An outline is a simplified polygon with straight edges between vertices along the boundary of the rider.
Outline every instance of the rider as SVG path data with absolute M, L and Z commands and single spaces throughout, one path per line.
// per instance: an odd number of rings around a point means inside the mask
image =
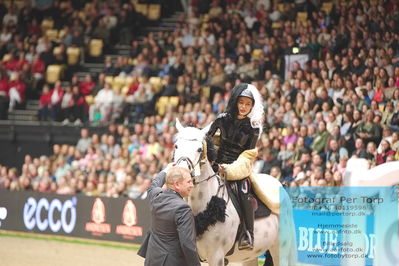
M 245 83 L 241 83 L 233 88 L 225 113 L 221 114 L 213 123 L 208 133 L 212 138 L 219 129 L 220 132 L 219 148 L 217 152 L 217 158 L 214 165 L 219 165 L 219 170 L 223 170 L 226 165 L 219 164 L 230 164 L 237 160 L 241 153 L 247 150 L 254 149 L 258 139 L 262 132 L 264 113 L 261 95 L 255 86 Z M 237 182 L 239 192 L 239 201 L 243 212 L 244 222 L 242 223 L 244 230 L 244 234 L 239 237 L 239 249 L 253 249 L 254 209 L 253 211 L 252 199 L 249 193 L 250 189 L 250 183 L 248 177 L 251 174 L 249 170 L 243 175 L 233 180 L 242 179 Z M 244 167 L 242 169 L 250 169 L 253 167 Z

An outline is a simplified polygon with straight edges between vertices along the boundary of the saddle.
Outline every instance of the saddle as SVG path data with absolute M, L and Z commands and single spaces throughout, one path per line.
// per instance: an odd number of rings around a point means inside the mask
M 252 171 L 252 160 L 256 157 L 257 153 L 257 149 L 253 149 L 251 150 L 246 150 L 239 156 L 237 160 L 230 164 L 221 164 L 225 169 L 228 182 L 229 181 L 234 181 L 243 179 L 245 177 L 249 177 L 253 191 L 253 195 L 254 195 L 269 208 L 274 214 L 279 214 L 280 206 L 280 190 L 282 186 L 280 182 L 272 176 L 264 174 L 254 174 Z
M 255 220 L 260 218 L 267 217 L 272 213 L 271 209 L 262 202 L 254 192 L 251 185 L 251 188 L 249 194 L 252 199 Z M 236 182 L 228 182 L 228 184 L 226 185 L 229 196 L 241 220 L 242 216 L 242 210 L 239 204 L 239 199 L 238 197 L 239 189 Z
M 239 203 L 239 197 L 240 189 L 237 184 L 237 182 L 228 182 L 226 185 L 228 195 L 234 206 L 238 214 L 241 221 L 236 234 L 236 238 L 234 243 L 238 243 L 240 236 L 244 233 L 243 230 L 242 220 L 243 212 Z M 254 216 L 255 220 L 261 218 L 270 216 L 269 215 L 273 212 L 255 195 L 251 185 L 251 188 L 249 192 L 249 196 L 252 197 L 252 201 L 254 212 Z M 227 256 L 233 253 L 236 245 L 234 244 L 231 249 L 227 252 Z

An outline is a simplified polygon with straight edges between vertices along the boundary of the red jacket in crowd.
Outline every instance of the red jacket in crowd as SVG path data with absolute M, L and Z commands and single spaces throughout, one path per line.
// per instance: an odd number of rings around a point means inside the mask
M 18 92 L 20 96 L 22 101 L 26 100 L 25 99 L 26 87 L 25 83 L 17 79 L 9 83 L 9 87 L 10 89 L 14 87 L 15 87 Z
M 82 81 L 79 86 L 80 91 L 83 96 L 85 96 L 91 94 L 92 91 L 95 85 L 96 84 L 92 81 L 88 81 L 84 80 L 86 81 Z
M 62 88 L 60 87 L 54 87 L 50 92 L 50 102 L 52 106 L 56 105 L 61 104 L 61 103 L 63 96 L 64 92 Z M 57 99 L 57 101 L 55 102 L 53 102 L 53 97 Z M 58 97 L 55 97 L 54 94 L 58 94 Z
M 19 63 L 17 59 L 14 59 L 13 57 L 11 58 L 5 62 L 3 64 L 4 68 L 8 71 L 19 71 L 18 66 L 19 68 Z
M 29 64 L 29 63 L 30 62 L 25 59 L 19 59 L 18 61 L 17 59 L 17 64 L 16 71 L 22 71 L 22 70 L 24 66 L 24 65 Z
M 39 104 L 41 108 L 47 105 L 48 106 L 52 105 L 51 104 L 51 92 L 46 92 L 48 93 L 44 93 L 40 96 L 39 103 Z
M 7 99 L 9 96 L 9 86 L 7 77 L 3 77 L 0 81 L 0 96 L 6 97 Z
M 43 74 L 45 70 L 45 63 L 40 59 L 38 59 L 32 62 L 32 74 L 35 74 L 40 73 L 38 74 Z

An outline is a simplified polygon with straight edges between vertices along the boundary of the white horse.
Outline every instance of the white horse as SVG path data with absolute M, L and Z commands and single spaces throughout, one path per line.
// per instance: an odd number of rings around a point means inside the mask
M 285 204 L 284 212 L 277 215 L 273 213 L 269 216 L 255 220 L 254 229 L 254 246 L 253 250 L 238 250 L 235 245 L 234 252 L 230 255 L 226 255 L 235 243 L 237 231 L 240 223 L 240 219 L 236 210 L 231 200 L 221 185 L 222 180 L 215 174 L 209 162 L 206 157 L 206 153 L 204 145 L 206 135 L 211 125 L 201 130 L 193 127 L 183 127 L 177 119 L 176 124 L 178 132 L 175 144 L 174 160 L 180 166 L 189 168 L 193 173 L 194 188 L 188 201 L 195 215 L 205 210 L 212 196 L 216 195 L 222 198 L 227 202 L 225 223 L 218 222 L 214 225 L 210 226 L 206 232 L 197 238 L 197 247 L 200 258 L 206 261 L 210 266 L 223 266 L 225 263 L 225 258 L 229 262 L 242 263 L 246 265 L 258 265 L 257 258 L 266 251 L 270 250 L 273 260 L 275 266 L 279 265 L 292 266 L 296 265 L 296 243 L 291 203 L 288 198 L 288 194 L 282 188 L 284 201 L 281 205 Z M 284 234 L 279 234 L 280 229 L 284 230 Z M 267 178 L 266 174 L 263 178 Z

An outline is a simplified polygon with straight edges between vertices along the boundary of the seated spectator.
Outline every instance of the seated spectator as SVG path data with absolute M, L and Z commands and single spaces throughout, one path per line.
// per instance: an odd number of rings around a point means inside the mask
M 343 147 L 339 147 L 339 144 L 337 140 L 335 139 L 331 139 L 329 143 L 329 146 L 327 150 L 326 157 L 326 161 L 331 163 L 333 165 L 339 163 L 339 159 L 342 157 L 344 157 L 348 158 L 348 151 Z
M 80 152 L 85 153 L 87 149 L 91 144 L 92 141 L 89 135 L 89 129 L 87 128 L 82 128 L 80 131 L 80 137 L 76 145 L 76 150 L 77 148 Z
M 110 118 L 112 110 L 112 104 L 114 95 L 114 91 L 112 89 L 110 84 L 106 82 L 104 88 L 100 90 L 94 99 L 94 104 L 91 105 L 89 111 L 89 118 L 90 122 L 95 122 L 100 121 L 102 124 L 106 124 L 110 122 Z M 100 116 L 99 119 L 97 118 L 97 114 L 101 115 Z
M 355 141 L 355 149 L 352 153 L 352 157 L 354 155 L 359 158 L 363 158 L 367 159 L 367 155 L 366 150 L 364 146 L 364 142 L 362 138 L 357 138 Z
M 342 117 L 343 117 L 342 122 L 342 124 L 340 128 L 340 135 L 343 136 L 352 135 L 353 131 L 352 133 L 353 118 L 351 113 L 345 112 Z
M 391 121 L 389 126 L 391 130 L 395 132 L 399 132 L 399 101 L 396 105 L 396 108 L 393 115 L 392 116 Z
M 2 63 L 3 66 L 6 71 L 7 71 L 8 75 L 10 75 L 18 72 L 19 68 L 18 60 L 14 52 L 12 52 L 9 54 L 9 58 L 3 62 Z
M 64 93 L 64 91 L 62 87 L 61 86 L 61 81 L 59 80 L 55 82 L 54 87 L 50 92 L 50 109 L 51 117 L 53 121 L 60 121 L 61 117 L 61 104 Z
M 111 123 L 112 122 L 116 122 L 121 123 L 119 122 L 124 121 L 124 117 L 122 117 L 123 110 L 125 99 L 124 95 L 121 94 L 121 89 L 117 88 L 113 90 L 114 92 L 114 94 L 112 100 L 112 114 L 110 118 Z
M 283 143 L 284 145 L 293 144 L 297 141 L 298 137 L 295 133 L 294 130 L 294 128 L 290 125 L 285 129 L 287 129 L 286 134 L 283 138 Z
M 275 154 L 274 154 L 269 150 L 265 150 L 263 154 L 263 160 L 264 162 L 262 167 L 260 173 L 269 174 L 270 174 L 272 167 L 276 166 L 280 167 L 281 166 L 281 162 L 277 159 Z
M 375 143 L 374 142 L 370 142 L 367 144 L 366 151 L 366 158 L 370 163 L 371 166 L 375 166 L 376 165 L 377 155 L 377 147 Z
M 394 112 L 394 107 L 393 102 L 388 100 L 385 105 L 384 110 L 382 114 L 381 124 L 384 125 L 389 126 L 391 122 Z
M 9 92 L 8 79 L 7 75 L 1 71 L 0 72 L 0 120 L 5 120 L 7 117 L 7 113 L 9 105 Z
M 20 79 L 20 74 L 15 72 L 11 78 L 9 85 L 9 111 L 11 111 L 15 109 L 18 104 L 19 106 L 24 104 L 26 99 L 25 96 L 26 90 L 26 86 L 24 82 Z
M 315 136 L 315 137 L 310 147 L 315 152 L 319 153 L 323 153 L 324 152 L 324 148 L 326 144 L 326 142 L 330 134 L 329 133 L 326 129 L 326 126 L 324 121 L 320 121 L 318 125 L 318 131 Z
M 73 110 L 74 102 L 72 89 L 73 88 L 69 85 L 65 87 L 65 91 L 62 97 L 61 103 L 60 106 L 60 119 L 63 120 L 63 124 L 67 124 L 70 123 L 73 118 Z
M 48 120 L 51 116 L 50 107 L 51 109 L 51 98 L 50 87 L 47 83 L 43 86 L 43 90 L 39 100 L 39 106 L 38 117 L 40 121 L 48 121 Z
M 95 85 L 95 82 L 93 80 L 91 75 L 89 74 L 87 75 L 86 75 L 83 81 L 79 84 L 79 88 L 82 95 L 85 96 L 89 95 L 91 94 L 93 89 Z
M 87 108 L 85 99 L 82 94 L 81 94 L 78 86 L 73 86 L 72 91 L 74 104 L 72 110 L 72 117 L 70 118 L 70 122 L 74 122 L 75 125 L 79 125 L 84 121 L 86 121 L 87 114 L 86 110 Z
M 390 144 L 388 141 L 383 139 L 381 142 L 381 151 L 379 152 L 377 152 L 377 156 L 376 163 L 378 165 L 382 164 L 386 162 L 388 157 L 390 156 L 394 156 L 395 155 L 395 151 L 391 149 Z
M 372 141 L 378 143 L 381 137 L 380 131 L 378 127 L 373 121 L 374 117 L 374 113 L 370 110 L 368 110 L 365 115 L 365 120 L 362 122 L 360 124 L 357 128 L 355 132 L 355 136 L 358 137 L 362 138 L 365 143 L 369 143 L 367 142 Z

